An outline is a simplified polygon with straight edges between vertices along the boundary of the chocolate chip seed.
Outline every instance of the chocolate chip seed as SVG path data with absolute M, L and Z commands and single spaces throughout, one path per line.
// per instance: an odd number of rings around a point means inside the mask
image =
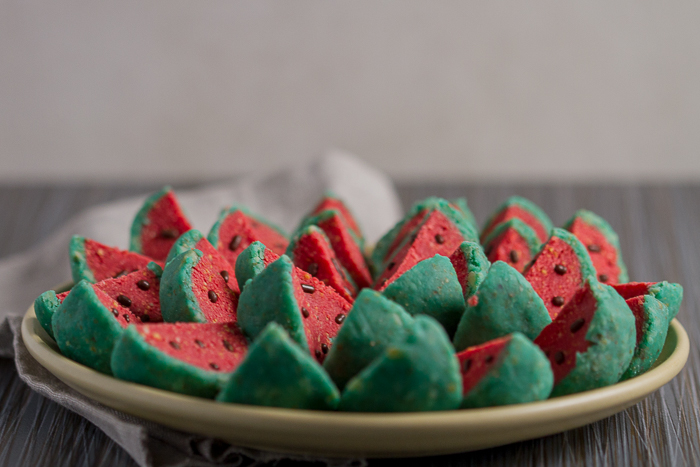
M 144 280 L 139 280 L 136 284 L 138 288 L 144 291 L 146 291 L 150 289 L 150 284 L 148 281 Z
M 130 299 L 126 296 L 122 294 L 120 294 L 116 299 L 119 304 L 125 307 L 130 307 L 132 303 L 131 299 Z
M 205 346 L 205 345 L 201 340 L 197 339 L 195 339 L 195 343 L 201 348 L 204 348 Z
M 554 270 L 557 274 L 562 275 L 564 275 L 567 271 L 567 270 L 566 266 L 560 264 L 556 264 L 558 265 L 555 265 Z
M 123 314 L 123 316 L 124 318 L 127 323 L 130 322 L 130 316 L 127 314 Z
M 211 290 L 208 291 L 208 296 L 209 300 L 213 303 L 216 303 L 218 300 L 218 296 L 215 291 Z
M 560 296 L 556 296 L 552 298 L 552 301 L 551 301 L 554 306 L 562 306 L 564 303 L 564 298 Z
M 441 244 L 443 244 L 445 240 L 443 236 L 440 234 L 436 234 L 434 238 L 435 238 L 436 243 Z
M 240 245 L 242 241 L 242 237 L 239 235 L 235 235 L 232 239 L 229 244 L 229 248 L 231 251 L 235 251 Z
M 591 244 L 587 246 L 587 249 L 591 252 L 597 253 L 601 251 L 601 247 L 599 245 L 595 244 Z
M 464 373 L 468 372 L 472 365 L 472 360 L 470 359 L 466 359 L 468 360 L 464 361 L 462 367 L 463 367 L 463 371 Z
M 221 278 L 223 278 L 226 283 L 228 283 L 230 278 L 229 272 L 225 270 L 220 271 Z
M 340 265 L 335 257 L 334 257 L 330 259 L 336 269 L 340 271 L 341 270 L 341 266 Z
M 306 284 L 301 284 L 301 286 L 302 290 L 306 293 L 312 294 L 316 291 L 315 290 L 314 286 Z
M 602 282 L 607 282 L 609 279 L 608 275 L 604 274 L 600 274 L 599 276 L 599 280 Z
M 390 270 L 394 268 L 396 264 L 396 263 L 392 261 L 388 264 L 387 269 Z
M 322 355 L 321 351 L 320 350 L 316 350 L 315 353 L 315 355 L 317 359 L 321 359 Z
M 319 268 L 317 263 L 310 263 L 307 267 L 307 272 L 309 272 L 312 276 L 316 276 Z
M 488 355 L 485 359 L 485 363 L 488 363 L 486 364 L 493 362 L 494 358 L 492 355 Z
M 171 346 L 172 347 L 177 350 L 181 350 L 179 349 L 181 348 L 178 342 L 174 341 L 170 341 L 169 343 Z
M 329 350 L 329 346 L 327 344 L 323 343 L 321 345 L 321 349 L 323 353 L 323 354 L 327 354 Z
M 338 314 L 335 318 L 335 322 L 338 324 L 342 324 L 344 321 L 346 317 L 346 315 L 341 313 L 342 314 Z
M 169 239 L 173 239 L 177 238 L 179 233 L 177 229 L 173 228 L 166 228 L 161 231 L 161 237 L 164 238 Z
M 219 366 L 215 363 L 211 362 L 213 363 L 210 363 L 209 365 L 212 369 L 217 370 L 219 369 Z
M 512 263 L 516 263 L 520 260 L 518 251 L 514 250 L 511 250 L 509 254 L 510 259 Z
M 564 353 L 561 351 L 557 351 L 554 355 L 554 357 L 555 363 L 560 364 L 561 364 L 564 362 L 565 358 Z
M 307 318 L 311 315 L 310 314 L 307 308 L 303 307 L 301 307 L 301 311 L 304 318 Z
M 119 313 L 119 312 L 116 308 L 112 308 L 112 312 L 115 317 L 118 317 Z
M 572 333 L 576 333 L 578 331 L 583 327 L 585 323 L 585 319 L 584 318 L 580 318 L 576 320 L 570 325 L 570 330 Z

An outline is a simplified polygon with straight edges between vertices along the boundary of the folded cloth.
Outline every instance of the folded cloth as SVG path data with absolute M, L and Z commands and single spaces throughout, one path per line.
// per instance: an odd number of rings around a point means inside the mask
M 28 307 L 38 295 L 52 287 L 70 280 L 68 244 L 72 234 L 79 234 L 109 245 L 127 248 L 130 222 L 145 198 L 137 197 L 92 208 L 72 218 L 50 238 L 28 251 L 0 261 L 0 295 L 4 298 L 0 310 L 0 357 L 14 358 L 19 376 L 35 391 L 88 419 L 128 452 L 139 466 L 197 466 L 223 463 L 237 465 L 250 461 L 264 462 L 285 459 L 315 460 L 334 465 L 363 465 L 363 460 L 321 459 L 240 448 L 215 440 L 173 430 L 106 407 L 82 395 L 64 384 L 35 361 L 24 346 L 20 333 L 20 322 Z M 234 204 L 242 204 L 291 232 L 326 191 L 330 190 L 343 199 L 355 215 L 369 243 L 373 243 L 398 220 L 401 214 L 400 201 L 389 178 L 354 157 L 334 150 L 318 160 L 273 173 L 255 174 L 242 179 L 209 187 L 176 193 L 193 225 L 206 234 L 222 208 Z

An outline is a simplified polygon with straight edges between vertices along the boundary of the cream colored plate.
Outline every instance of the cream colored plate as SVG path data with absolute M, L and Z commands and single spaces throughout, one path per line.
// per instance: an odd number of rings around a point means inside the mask
M 223 439 L 235 445 L 268 450 L 342 457 L 405 457 L 453 453 L 481 449 L 539 437 L 582 426 L 614 414 L 636 403 L 668 382 L 680 372 L 688 357 L 690 340 L 678 320 L 672 322 L 664 348 L 653 369 L 636 378 L 604 388 L 541 402 L 493 408 L 420 413 L 388 414 L 364 414 L 282 409 L 219 403 L 209 400 L 182 395 L 122 381 L 102 374 L 62 356 L 55 343 L 38 323 L 32 306 L 27 312 L 22 323 L 22 337 L 27 347 L 36 360 L 60 379 L 79 392 L 115 409 L 177 429 Z

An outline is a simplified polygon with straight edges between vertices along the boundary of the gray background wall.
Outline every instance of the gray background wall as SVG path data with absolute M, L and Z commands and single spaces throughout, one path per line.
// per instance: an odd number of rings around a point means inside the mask
M 88 1 L 0 0 L 0 182 L 43 180 L 126 179 L 187 180 L 233 175 L 313 157 L 332 146 L 352 151 L 402 180 L 700 180 L 700 2 L 568 2 L 539 0 L 535 2 L 307 1 L 284 2 Z

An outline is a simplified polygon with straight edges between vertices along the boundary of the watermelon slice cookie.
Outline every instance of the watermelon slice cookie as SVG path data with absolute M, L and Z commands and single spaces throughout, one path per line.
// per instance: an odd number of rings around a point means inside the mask
M 516 332 L 509 335 L 495 339 L 480 345 L 468 348 L 457 354 L 462 375 L 462 385 L 463 395 L 462 408 L 475 408 L 508 405 L 544 400 L 549 396 L 553 385 L 553 374 L 547 357 L 536 345 L 521 333 Z
M 81 281 L 73 287 L 62 303 L 56 310 L 52 318 L 52 328 L 55 339 L 63 355 L 75 361 L 107 374 L 111 374 L 110 360 L 112 351 L 116 341 L 127 326 L 132 323 L 139 323 L 140 319 L 128 308 L 124 306 L 101 290 L 86 281 Z
M 534 339 L 552 321 L 544 304 L 532 287 L 518 271 L 504 262 L 498 261 L 491 265 L 488 275 L 475 294 L 467 302 L 467 307 L 459 323 L 454 339 L 454 344 L 457 351 L 473 346 L 516 332 L 520 332 L 530 339 Z
M 382 292 L 384 296 L 401 305 L 411 315 L 425 314 L 435 319 L 442 325 L 449 336 L 453 336 L 465 308 L 463 291 L 450 259 L 444 256 L 436 255 L 435 256 L 421 261 L 388 285 Z
M 418 316 L 402 341 L 389 347 L 358 374 L 348 382 L 341 396 L 339 410 L 362 412 L 406 412 L 448 410 L 458 408 L 462 398 L 462 387 L 458 361 L 448 337 L 439 323 L 427 316 Z
M 543 301 L 552 319 L 555 319 L 564 306 L 584 284 L 587 279 L 595 279 L 595 270 L 583 245 L 573 234 L 561 229 L 553 229 L 552 236 L 543 246 L 531 264 L 523 274 Z
M 338 261 L 328 239 L 321 229 L 316 226 L 312 225 L 301 230 L 295 235 L 290 243 L 286 253 L 292 260 L 297 267 L 307 272 L 335 290 L 348 301 L 352 302 L 357 290 L 348 273 Z
M 235 322 L 238 302 L 238 293 L 234 290 L 237 285 L 234 281 L 229 283 L 227 271 L 221 269 L 222 265 L 197 249 L 185 251 L 167 263 L 162 275 L 160 295 L 164 322 L 185 322 L 216 323 Z
M 486 257 L 482 248 L 478 243 L 465 241 L 450 255 L 450 260 L 454 268 L 463 291 L 465 300 L 472 296 L 477 290 L 485 278 L 490 267 L 490 263 Z
M 550 362 L 554 376 L 554 386 L 552 396 L 566 395 L 609 385 L 617 382 L 628 367 L 633 356 L 636 341 L 635 334 L 635 318 L 623 298 L 609 286 L 600 283 L 594 279 L 589 279 L 583 288 L 579 288 L 550 325 L 546 327 L 534 341 L 545 353 Z
M 213 268 L 218 270 L 224 280 L 234 292 L 239 293 L 239 289 L 235 274 L 234 264 L 230 264 L 219 251 L 217 251 L 202 233 L 196 229 L 192 229 L 184 234 L 175 242 L 168 255 L 166 263 L 170 261 L 183 252 L 194 249 L 201 251 Z
M 539 239 L 540 243 L 544 243 L 548 238 L 552 229 L 552 223 L 548 216 L 534 203 L 524 198 L 514 195 L 497 208 L 495 213 L 488 219 L 483 228 L 480 237 L 483 242 L 489 236 L 496 226 L 512 218 L 518 218 L 533 229 Z
M 74 284 L 83 280 L 94 283 L 107 279 L 120 276 L 146 267 L 153 259 L 140 254 L 109 246 L 81 236 L 76 235 L 71 238 L 69 246 L 69 252 L 72 276 Z M 156 261 L 160 266 L 164 266 L 163 262 Z
M 363 289 L 358 296 L 351 310 L 340 329 L 328 354 L 323 364 L 325 369 L 340 389 L 344 388 L 348 381 L 383 353 L 388 346 L 400 343 L 404 338 L 413 324 L 413 318 L 399 305 L 386 298 L 379 293 L 370 289 Z
M 340 296 L 337 292 L 306 272 L 294 267 L 290 259 L 284 255 L 268 266 L 246 284 L 241 294 L 238 309 L 238 322 L 245 334 L 252 339 L 256 338 L 269 322 L 274 321 L 286 329 L 292 339 L 322 362 L 331 347 L 332 342 L 351 307 L 350 303 Z
M 95 288 L 100 290 L 119 303 L 122 307 L 127 308 L 139 318 L 140 322 L 162 322 L 159 297 L 160 280 L 162 273 L 161 267 L 152 261 L 148 266 L 123 276 L 107 279 L 94 284 Z M 40 323 L 51 337 L 53 337 L 52 321 L 53 315 L 70 291 L 57 294 L 52 290 L 42 293 L 35 301 L 34 310 Z
M 677 312 L 682 299 L 683 290 L 680 285 L 666 282 L 658 283 L 629 283 L 612 286 L 625 300 L 635 316 L 636 336 L 636 342 L 635 353 L 629 366 L 622 377 L 623 381 L 643 373 L 651 368 L 660 354 L 666 339 L 669 324 Z
M 625 300 L 639 296 L 646 295 L 651 295 L 669 308 L 668 317 L 669 322 L 677 315 L 683 298 L 683 288 L 680 284 L 664 281 L 660 282 L 632 282 L 623 284 L 611 285 Z
M 517 270 L 522 273 L 539 250 L 541 245 L 536 233 L 533 229 L 518 218 L 513 218 L 496 226 L 492 231 L 484 240 L 484 249 L 488 260 L 492 262 L 503 261 L 509 264 Z
M 235 323 L 216 324 L 204 323 L 159 323 L 136 326 L 129 326 L 121 335 L 114 348 L 111 359 L 111 367 L 115 376 L 120 379 L 179 393 L 208 398 L 213 398 L 245 356 L 248 346 L 247 340 Z
M 319 214 L 324 211 L 329 210 L 336 210 L 356 237 L 360 239 L 364 238 L 360 228 L 355 218 L 343 201 L 332 192 L 327 192 L 321 200 L 309 214 L 304 218 L 309 218 Z
M 217 221 L 212 227 L 207 237 L 209 241 L 224 257 L 231 265 L 235 265 L 238 255 L 254 242 L 259 241 L 278 255 L 283 254 L 288 246 L 288 240 L 286 235 L 280 228 L 265 220 L 251 213 L 241 206 L 233 206 L 233 207 L 222 210 Z
M 250 244 L 238 257 L 235 265 L 236 277 L 241 291 L 246 283 L 251 280 L 261 272 L 270 264 L 281 257 L 276 254 L 260 242 L 257 241 Z
M 338 210 L 326 210 L 312 217 L 308 218 L 303 221 L 299 231 L 302 231 L 308 227 L 314 225 L 323 231 L 328 238 L 337 258 L 339 262 L 346 270 L 355 284 L 359 289 L 371 286 L 372 278 L 370 272 L 362 251 L 362 240 L 353 233 Z
M 400 221 L 378 241 L 371 255 L 371 261 L 375 270 L 381 272 L 386 262 L 404 242 L 425 220 L 432 211 L 440 211 L 442 215 L 448 218 L 461 233 L 464 240 L 477 242 L 478 238 L 475 227 L 455 205 L 441 198 L 430 197 L 414 204 L 404 218 Z
M 148 197 L 134 219 L 131 227 L 130 250 L 147 256 L 158 261 L 164 261 L 177 238 L 192 227 L 182 210 L 171 188 L 167 186 L 160 191 Z
M 374 289 L 382 290 L 403 274 L 421 261 L 432 257 L 437 254 L 449 257 L 466 239 L 458 227 L 446 216 L 440 210 L 436 209 L 427 214 L 422 223 L 412 235 L 405 239 L 401 247 L 397 249 L 385 266 L 382 272 L 377 279 Z
M 628 275 L 626 267 L 623 261 L 618 236 L 607 221 L 592 212 L 585 210 L 580 210 L 565 224 L 564 228 L 574 234 L 586 247 L 598 275 L 598 280 L 609 285 L 628 282 Z
M 55 339 L 52 326 L 52 319 L 55 312 L 67 296 L 69 291 L 62 292 L 57 294 L 54 290 L 50 290 L 41 294 L 34 302 L 34 308 L 37 319 L 42 327 L 50 337 Z
M 231 377 L 217 398 L 220 402 L 228 402 L 266 406 L 316 410 L 333 410 L 337 405 L 340 397 L 337 389 L 323 368 L 306 352 L 299 347 L 278 324 L 270 322 L 251 346 L 245 359 Z

